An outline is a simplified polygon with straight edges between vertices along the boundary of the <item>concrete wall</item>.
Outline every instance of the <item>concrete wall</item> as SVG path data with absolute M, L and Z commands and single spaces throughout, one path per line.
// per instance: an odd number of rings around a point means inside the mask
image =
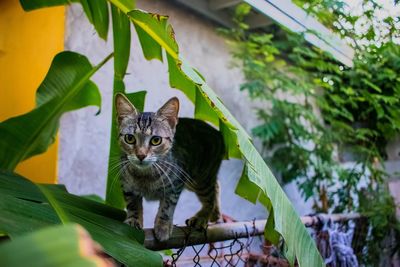
M 109 144 L 112 90 L 113 65 L 110 61 L 92 78 L 100 88 L 103 98 L 102 111 L 100 115 L 94 116 L 96 109 L 88 108 L 67 114 L 62 118 L 60 134 L 59 175 L 59 182 L 64 183 L 71 192 L 79 194 L 89 194 L 94 193 L 104 197 L 105 190 Z M 239 86 L 243 80 L 240 70 L 228 68 L 231 60 L 228 48 L 225 44 L 224 39 L 217 35 L 215 30 L 216 25 L 170 1 L 152 0 L 137 0 L 138 8 L 148 11 L 169 15 L 183 56 L 204 75 L 208 83 L 217 93 L 228 108 L 248 131 L 258 123 L 250 101 L 245 93 L 239 91 Z M 128 69 L 129 74 L 126 78 L 127 91 L 148 90 L 145 110 L 152 111 L 157 109 L 168 99 L 173 96 L 178 96 L 181 101 L 181 109 L 180 116 L 192 117 L 194 108 L 184 95 L 178 91 L 169 88 L 167 66 L 158 61 L 147 62 L 143 57 L 140 46 L 135 33 L 133 33 L 132 51 Z M 112 35 L 106 43 L 98 38 L 93 28 L 88 22 L 80 6 L 72 5 L 67 12 L 67 18 L 65 46 L 67 50 L 77 51 L 89 57 L 93 64 L 97 63 L 112 51 Z M 234 190 L 242 169 L 242 163 L 239 159 L 224 162 L 219 174 L 222 190 L 222 212 L 240 220 L 266 217 L 265 209 L 259 205 L 254 205 L 242 199 L 234 194 Z M 184 192 L 179 202 L 175 216 L 175 223 L 181 224 L 199 208 L 199 203 L 193 193 Z M 145 203 L 145 226 L 152 226 L 153 220 L 158 203 Z
M 216 25 L 171 1 L 153 0 L 137 0 L 137 6 L 143 10 L 168 15 L 175 31 L 182 55 L 203 74 L 209 84 L 217 93 L 231 112 L 248 131 L 257 124 L 257 119 L 252 109 L 257 105 L 251 102 L 245 92 L 240 92 L 239 87 L 243 80 L 243 76 L 239 69 L 230 69 L 231 56 L 223 38 L 216 34 Z M 60 135 L 59 164 L 59 182 L 64 183 L 71 192 L 78 194 L 97 194 L 104 197 L 107 172 L 111 112 L 113 65 L 110 61 L 92 78 L 100 88 L 103 98 L 102 113 L 95 117 L 96 109 L 88 108 L 67 114 L 62 118 Z M 167 66 L 159 61 L 145 61 L 135 32 L 133 32 L 132 50 L 126 79 L 127 91 L 148 90 L 145 109 L 149 111 L 157 110 L 171 96 L 178 96 L 181 101 L 181 116 L 192 117 L 194 108 L 181 92 L 169 88 Z M 112 35 L 107 42 L 99 39 L 93 28 L 88 22 L 80 6 L 72 5 L 67 11 L 65 48 L 88 56 L 92 63 L 96 64 L 112 51 Z M 242 162 L 238 160 L 224 161 L 219 175 L 222 189 L 222 212 L 240 220 L 266 217 L 265 209 L 259 205 L 252 205 L 234 194 L 234 190 L 242 169 Z M 199 208 L 199 203 L 193 193 L 184 192 L 177 207 L 175 222 L 181 224 Z M 311 212 L 312 201 L 305 202 L 298 192 L 296 184 L 292 183 L 284 187 L 300 216 Z M 388 145 L 389 158 L 386 166 L 390 173 L 400 172 L 400 137 Z M 145 226 L 151 227 L 158 203 L 145 203 Z M 394 176 L 389 185 L 394 196 L 398 195 L 400 184 Z

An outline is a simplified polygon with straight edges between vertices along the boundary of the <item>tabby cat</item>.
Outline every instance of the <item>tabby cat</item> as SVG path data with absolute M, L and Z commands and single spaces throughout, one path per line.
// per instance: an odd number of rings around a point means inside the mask
M 119 131 L 119 141 L 122 152 L 120 164 L 121 168 L 121 181 L 123 192 L 127 205 L 127 216 L 126 223 L 134 227 L 141 228 L 143 224 L 143 210 L 142 203 L 143 197 L 149 200 L 160 200 L 160 205 L 155 219 L 154 230 L 155 237 L 160 241 L 165 241 L 170 237 L 173 226 L 173 216 L 180 194 L 184 188 L 194 192 L 202 203 L 202 208 L 191 218 L 186 221 L 187 225 L 202 229 L 209 221 L 214 222 L 220 218 L 219 197 L 219 188 L 216 176 L 224 154 L 224 143 L 221 133 L 210 126 L 206 123 L 199 120 L 184 118 L 180 118 L 178 123 L 179 100 L 175 97 L 166 102 L 157 112 L 139 112 L 123 94 L 117 94 L 115 98 Z

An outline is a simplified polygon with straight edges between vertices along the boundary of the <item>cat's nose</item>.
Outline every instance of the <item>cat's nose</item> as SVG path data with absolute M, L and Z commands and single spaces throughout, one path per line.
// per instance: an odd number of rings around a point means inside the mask
M 139 160 L 142 161 L 145 159 L 146 155 L 142 154 L 137 154 L 139 155 L 136 155 Z

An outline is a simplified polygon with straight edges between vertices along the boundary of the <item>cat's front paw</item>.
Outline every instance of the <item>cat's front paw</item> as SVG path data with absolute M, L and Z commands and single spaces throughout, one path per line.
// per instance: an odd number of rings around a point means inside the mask
M 168 240 L 172 233 L 173 226 L 171 222 L 161 220 L 157 220 L 154 227 L 154 233 L 157 240 L 162 242 Z
M 206 229 L 206 228 L 208 224 L 208 218 L 203 217 L 199 216 L 194 216 L 191 218 L 186 220 L 186 225 L 190 227 L 192 227 L 196 229 Z
M 141 229 L 140 230 L 144 227 L 142 227 L 142 223 L 140 222 L 141 221 L 135 218 L 131 217 L 129 218 L 127 218 L 124 222 L 124 223 L 129 225 L 137 229 Z

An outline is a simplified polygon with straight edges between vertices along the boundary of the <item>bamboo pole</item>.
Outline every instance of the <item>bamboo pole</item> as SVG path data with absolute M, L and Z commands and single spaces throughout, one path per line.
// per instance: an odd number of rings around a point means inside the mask
M 254 220 L 256 221 L 233 222 L 209 225 L 207 230 L 198 230 L 185 226 L 174 226 L 170 239 L 164 242 L 160 242 L 155 239 L 152 228 L 145 229 L 145 237 L 144 246 L 149 249 L 156 250 L 179 248 L 186 246 L 217 242 L 235 239 L 236 238 L 247 238 L 253 236 L 263 235 L 266 222 L 266 220 Z M 305 216 L 301 217 L 301 220 L 307 228 L 321 223 L 319 218 L 329 219 L 334 222 L 338 222 L 358 219 L 362 216 L 358 213 L 351 213 L 349 214 L 320 214 L 313 216 Z

